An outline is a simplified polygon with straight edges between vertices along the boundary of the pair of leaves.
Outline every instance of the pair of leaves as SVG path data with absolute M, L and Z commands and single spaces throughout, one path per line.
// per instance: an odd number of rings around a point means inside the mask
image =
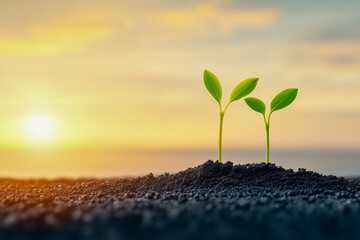
M 258 80 L 258 78 L 250 78 L 241 82 L 235 87 L 231 93 L 230 98 L 228 104 L 229 104 L 234 101 L 238 100 L 246 96 L 252 92 L 255 88 L 257 84 Z M 205 70 L 203 76 L 205 85 L 210 94 L 212 95 L 219 104 L 221 104 L 222 94 L 222 87 L 220 82 L 216 76 L 214 74 L 207 70 Z
M 285 90 L 284 90 L 278 94 L 274 97 L 271 103 L 271 109 L 270 113 L 281 109 L 286 107 L 292 103 L 295 99 L 299 90 L 296 88 L 290 88 Z M 255 111 L 261 113 L 265 116 L 266 107 L 264 103 L 259 99 L 251 97 L 245 99 L 245 101 L 249 107 L 253 109 Z

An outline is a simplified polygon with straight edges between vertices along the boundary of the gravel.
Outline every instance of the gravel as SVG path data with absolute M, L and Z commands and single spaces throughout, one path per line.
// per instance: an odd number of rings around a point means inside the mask
M 152 174 L 134 179 L 79 179 L 33 180 L 0 179 L 0 239 L 99 239 L 103 240 L 122 239 L 248 239 L 360 239 L 360 190 L 359 179 L 353 181 L 340 177 L 322 175 L 302 169 L 296 171 L 284 169 L 273 164 L 256 164 L 234 165 L 230 162 L 224 163 L 208 161 L 201 165 L 175 174 L 164 174 L 156 177 Z

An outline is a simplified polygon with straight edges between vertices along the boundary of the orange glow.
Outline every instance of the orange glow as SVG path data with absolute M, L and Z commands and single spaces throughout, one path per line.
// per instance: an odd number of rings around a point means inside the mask
M 204 68 L 215 72 L 223 85 L 223 101 L 227 100 L 233 87 L 241 80 L 251 77 L 259 77 L 259 84 L 251 95 L 268 102 L 282 89 L 294 87 L 300 88 L 298 98 L 287 111 L 274 114 L 271 145 L 273 149 L 318 149 L 322 148 L 359 149 L 360 97 L 360 50 L 359 29 L 349 20 L 358 17 L 357 13 L 325 9 L 318 4 L 310 5 L 311 12 L 300 9 L 293 1 L 263 4 L 247 1 L 179 1 L 170 3 L 145 1 L 95 1 L 75 0 L 71 2 L 35 0 L 22 2 L 21 8 L 16 1 L 5 1 L 0 10 L 0 131 L 0 157 L 16 163 L 3 162 L 0 168 L 9 175 L 26 176 L 26 169 L 21 174 L 16 172 L 16 166 L 34 166 L 46 173 L 46 168 L 52 168 L 54 176 L 61 161 L 68 163 L 62 170 L 64 174 L 72 163 L 70 151 L 116 150 L 118 155 L 107 158 L 94 153 L 89 164 L 93 174 L 101 166 L 103 176 L 116 173 L 112 166 L 121 167 L 127 160 L 122 150 L 200 150 L 217 148 L 218 122 L 218 107 L 204 87 L 202 76 Z M 224 120 L 223 139 L 224 155 L 227 149 L 263 149 L 266 142 L 262 120 L 246 107 L 243 100 L 230 105 Z M 139 165 L 127 164 L 143 173 L 154 160 L 154 168 L 167 161 L 144 155 Z M 86 171 L 87 156 L 73 162 L 72 176 L 82 176 Z M 45 166 L 41 166 L 45 158 L 57 159 Z M 41 154 L 27 155 L 27 151 L 45 151 Z M 338 2 L 344 8 L 358 9 Z M 56 157 L 51 151 L 61 151 Z

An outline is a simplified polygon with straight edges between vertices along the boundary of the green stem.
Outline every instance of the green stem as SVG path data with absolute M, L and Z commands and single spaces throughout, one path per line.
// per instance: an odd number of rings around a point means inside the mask
M 224 111 L 220 111 L 220 120 L 219 135 L 219 154 L 218 152 L 219 156 L 219 162 L 221 162 L 221 158 L 222 146 L 222 129 L 223 125 Z
M 270 163 L 269 162 L 269 124 L 266 124 L 266 129 L 267 141 L 267 145 L 266 160 L 266 164 Z
M 270 118 L 271 114 L 270 112 L 268 119 L 268 121 L 266 121 L 265 116 L 264 114 L 264 118 L 266 129 L 267 145 L 266 160 L 266 164 L 270 163 L 269 162 L 269 134 Z

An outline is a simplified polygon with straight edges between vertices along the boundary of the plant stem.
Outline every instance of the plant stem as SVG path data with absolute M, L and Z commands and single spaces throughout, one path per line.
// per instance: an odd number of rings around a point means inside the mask
M 224 113 L 225 113 L 224 111 L 220 111 L 220 120 L 219 135 L 219 154 L 218 152 L 219 156 L 219 162 L 221 162 L 221 158 L 222 146 L 222 131 L 223 123 Z
M 269 132 L 270 120 L 271 112 L 268 117 L 268 118 L 267 122 L 264 114 L 264 118 L 266 130 L 267 144 L 266 160 L 266 164 L 270 163 L 269 162 Z
M 266 129 L 267 141 L 267 145 L 266 160 L 266 164 L 270 163 L 269 162 L 269 125 L 270 124 L 266 123 Z

